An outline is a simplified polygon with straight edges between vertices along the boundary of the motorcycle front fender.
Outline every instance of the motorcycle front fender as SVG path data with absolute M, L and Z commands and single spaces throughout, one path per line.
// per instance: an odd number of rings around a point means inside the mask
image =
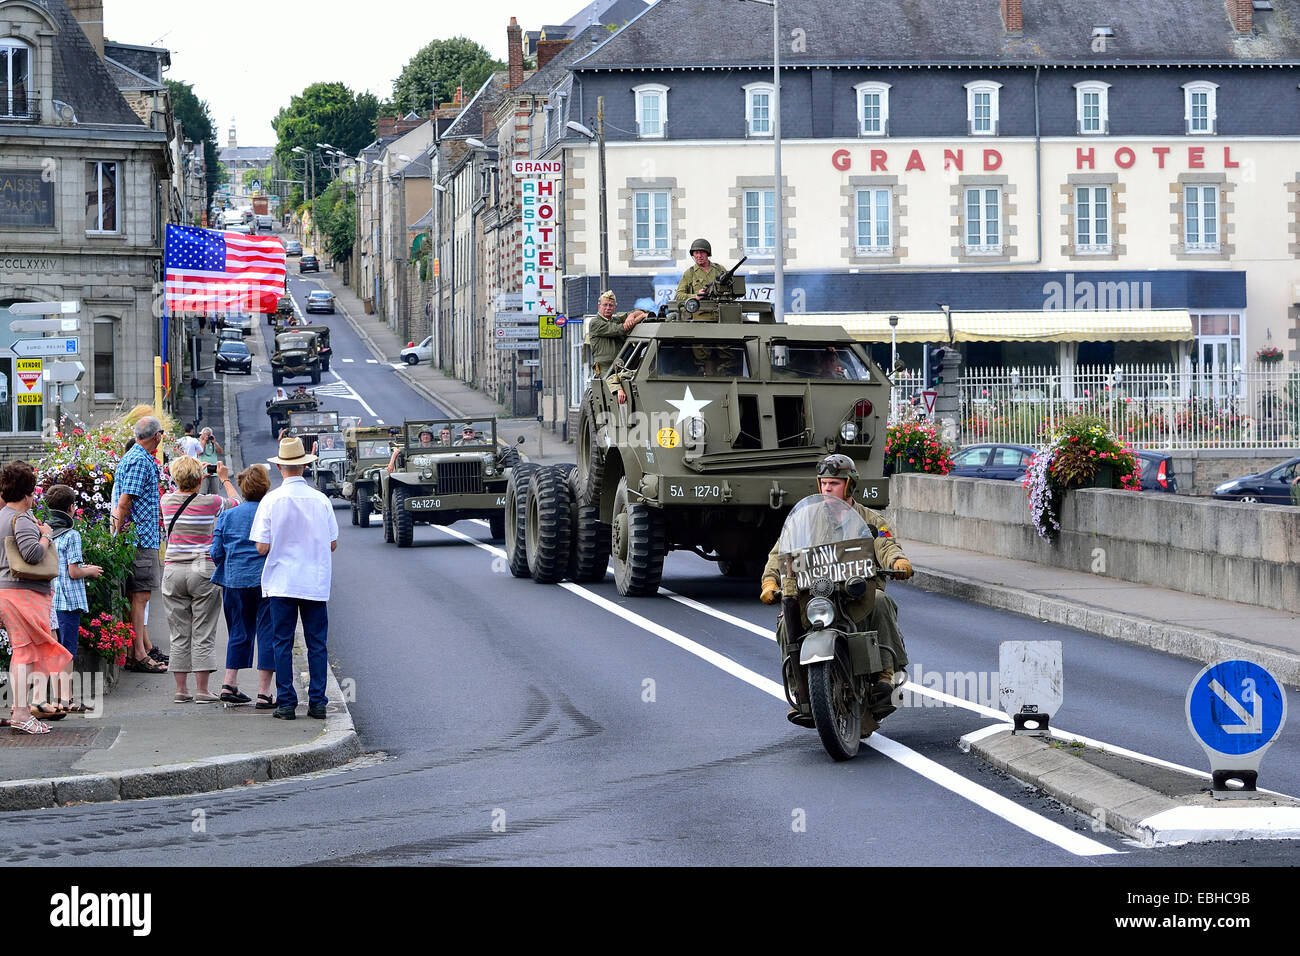
M 811 630 L 805 635 L 800 648 L 799 662 L 801 666 L 832 660 L 835 655 L 836 644 L 841 636 L 839 630 L 829 629 Z

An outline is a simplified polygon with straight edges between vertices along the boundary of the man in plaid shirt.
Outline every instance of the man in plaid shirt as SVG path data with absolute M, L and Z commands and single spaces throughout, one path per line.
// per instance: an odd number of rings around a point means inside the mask
M 160 652 L 150 646 L 145 635 L 145 614 L 153 591 L 159 587 L 161 579 L 159 560 L 161 516 L 158 466 L 154 456 L 164 437 L 164 431 L 158 419 L 147 416 L 138 420 L 134 428 L 136 442 L 119 463 L 114 482 L 118 495 L 109 519 L 110 530 L 115 534 L 129 523 L 136 527 L 136 549 L 126 588 L 130 602 L 134 639 L 132 652 L 125 665 L 126 670 L 148 673 L 165 673 L 167 669 Z

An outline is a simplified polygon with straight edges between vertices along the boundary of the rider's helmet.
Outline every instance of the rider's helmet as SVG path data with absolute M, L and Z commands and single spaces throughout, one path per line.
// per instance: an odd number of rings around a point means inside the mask
M 699 238 L 692 243 L 689 250 L 692 254 L 696 251 L 702 251 L 711 257 L 711 245 L 707 239 Z
M 860 476 L 856 468 L 855 462 L 846 455 L 837 453 L 826 456 L 818 464 L 816 474 L 817 478 L 830 477 L 847 479 L 847 495 L 852 498 Z

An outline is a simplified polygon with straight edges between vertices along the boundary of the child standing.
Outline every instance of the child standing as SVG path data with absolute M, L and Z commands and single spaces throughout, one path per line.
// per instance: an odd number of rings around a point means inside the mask
M 61 645 L 75 657 L 82 613 L 89 610 L 84 578 L 99 578 L 103 572 L 101 567 L 83 563 L 81 534 L 73 528 L 72 512 L 76 497 L 74 490 L 67 485 L 57 484 L 50 487 L 42 499 L 48 510 L 48 520 L 59 558 L 59 575 L 54 581 L 52 606 L 58 621 L 57 634 Z M 84 705 L 71 701 L 71 680 L 66 676 L 62 679 L 67 682 L 60 690 L 59 704 L 77 713 L 84 709 Z

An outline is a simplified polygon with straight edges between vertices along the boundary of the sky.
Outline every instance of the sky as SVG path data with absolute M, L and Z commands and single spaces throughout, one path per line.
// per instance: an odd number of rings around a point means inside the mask
M 292 97 L 314 82 L 340 81 L 356 92 L 370 90 L 382 100 L 391 95 L 392 83 L 410 58 L 430 41 L 464 35 L 484 46 L 495 59 L 507 61 L 506 26 L 514 15 L 524 31 L 567 20 L 585 6 L 587 0 L 292 0 L 235 0 L 203 5 L 167 0 L 104 0 L 105 36 L 114 42 L 163 46 L 171 50 L 172 66 L 166 78 L 191 83 L 199 98 L 208 102 L 218 133 L 218 145 L 225 147 L 231 120 L 235 120 L 239 146 L 271 146 L 277 141 L 270 121 Z

